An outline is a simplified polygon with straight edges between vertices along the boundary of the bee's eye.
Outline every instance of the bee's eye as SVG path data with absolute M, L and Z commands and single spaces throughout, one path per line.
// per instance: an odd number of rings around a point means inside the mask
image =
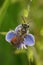
M 27 24 L 22 24 L 22 25 L 25 29 L 27 26 Z
M 29 24 L 28 27 L 29 29 Z

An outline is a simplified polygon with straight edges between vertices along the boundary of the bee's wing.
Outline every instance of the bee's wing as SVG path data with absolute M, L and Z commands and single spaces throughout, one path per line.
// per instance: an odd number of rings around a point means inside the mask
M 24 44 L 28 46 L 33 46 L 35 43 L 35 39 L 33 35 L 32 34 L 28 34 L 24 39 Z
M 5 37 L 6 41 L 10 42 L 13 37 L 16 36 L 16 35 L 13 30 L 12 30 L 8 32 Z
M 22 26 L 21 24 L 19 25 L 15 28 L 15 32 L 17 33 L 19 29 L 20 30 Z

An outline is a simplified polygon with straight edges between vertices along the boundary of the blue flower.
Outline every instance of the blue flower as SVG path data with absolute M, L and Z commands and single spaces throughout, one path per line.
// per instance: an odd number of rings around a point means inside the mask
M 17 48 L 24 48 L 22 47 L 27 48 L 26 46 L 33 46 L 35 43 L 35 39 L 33 35 L 29 33 L 27 33 L 27 34 L 24 38 L 23 42 L 20 43 Z M 11 43 L 12 38 L 16 36 L 17 36 L 18 29 L 19 30 L 20 30 L 22 26 L 23 25 L 19 25 L 14 29 L 16 30 L 12 30 L 7 33 L 5 38 L 7 42 Z

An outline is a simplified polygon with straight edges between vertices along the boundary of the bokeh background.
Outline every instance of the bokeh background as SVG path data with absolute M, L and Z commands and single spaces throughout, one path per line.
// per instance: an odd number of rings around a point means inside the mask
M 43 65 L 43 0 L 0 0 L 0 65 Z M 10 45 L 7 41 L 6 43 L 5 36 L 6 32 L 8 32 L 10 30 L 15 29 L 15 28 L 18 24 L 22 23 L 21 15 L 22 17 L 22 14 L 25 18 L 26 16 L 26 22 L 29 23 L 30 27 L 30 33 L 32 33 L 34 35 L 35 39 L 35 45 L 33 47 L 29 47 L 26 49 L 19 49 L 19 50 Z

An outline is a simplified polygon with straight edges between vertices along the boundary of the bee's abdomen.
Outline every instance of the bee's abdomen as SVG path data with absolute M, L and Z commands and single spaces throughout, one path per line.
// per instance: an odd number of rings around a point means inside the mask
M 11 41 L 12 45 L 15 45 L 13 46 L 17 47 L 22 43 L 24 39 L 22 37 L 18 36 L 14 36 Z

